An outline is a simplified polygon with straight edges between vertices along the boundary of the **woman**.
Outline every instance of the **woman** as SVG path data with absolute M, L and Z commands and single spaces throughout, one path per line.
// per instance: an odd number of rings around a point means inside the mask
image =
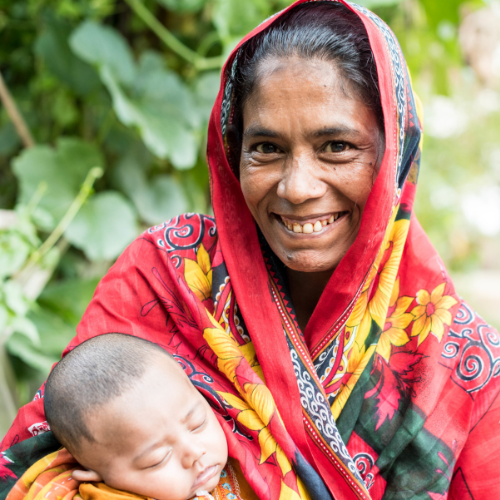
M 98 287 L 70 348 L 94 335 L 120 331 L 153 340 L 174 354 L 194 383 L 210 401 L 224 429 L 232 458 L 237 460 L 250 486 L 260 499 L 500 498 L 497 470 L 500 464 L 499 336 L 460 300 L 444 267 L 412 212 L 419 166 L 421 138 L 420 124 L 407 70 L 395 37 L 383 22 L 366 9 L 344 2 L 299 2 L 259 26 L 233 51 L 223 71 L 222 85 L 209 124 L 208 157 L 215 218 L 187 213 L 145 232 L 123 254 Z M 3 443 L 5 484 L 54 445 L 45 434 L 29 439 L 44 422 L 41 396 L 22 409 Z

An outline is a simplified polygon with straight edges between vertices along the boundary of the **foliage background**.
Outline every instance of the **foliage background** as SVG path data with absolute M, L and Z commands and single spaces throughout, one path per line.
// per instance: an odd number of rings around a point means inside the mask
M 0 5 L 0 73 L 29 130 L 22 141 L 5 106 L 0 110 L 0 436 L 6 431 L 18 407 L 30 400 L 71 338 L 98 282 L 126 245 L 143 229 L 185 211 L 210 212 L 207 171 L 204 156 L 207 122 L 218 87 L 221 62 L 242 36 L 273 13 L 289 5 L 287 0 L 3 0 Z M 500 34 L 490 76 L 483 74 L 474 49 L 467 51 L 467 32 L 463 35 L 463 26 L 479 12 L 500 12 L 498 1 L 468 0 L 366 0 L 358 2 L 374 10 L 395 29 L 426 112 L 426 136 L 416 212 L 455 278 L 459 291 L 492 323 L 500 327 L 500 267 L 497 257 L 500 253 L 500 111 Z

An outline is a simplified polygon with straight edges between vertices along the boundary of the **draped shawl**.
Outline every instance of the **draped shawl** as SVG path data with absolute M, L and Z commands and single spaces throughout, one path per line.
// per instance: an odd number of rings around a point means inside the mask
M 500 461 L 500 376 L 500 336 L 458 297 L 443 263 L 417 221 L 413 209 L 420 160 L 421 120 L 406 65 L 394 33 L 375 15 L 361 6 L 341 1 L 361 18 L 367 31 L 377 67 L 385 127 L 386 148 L 380 170 L 364 210 L 358 236 L 334 272 L 304 332 L 299 329 L 290 297 L 283 266 L 261 238 L 226 156 L 224 134 L 231 117 L 233 94 L 231 77 L 237 65 L 239 46 L 233 51 L 222 71 L 221 87 L 210 118 L 207 151 L 214 216 L 183 214 L 146 231 L 133 242 L 102 280 L 68 350 L 92 336 L 116 331 L 149 339 L 171 352 L 213 407 L 227 437 L 230 455 L 238 460 L 248 482 L 261 499 L 432 499 L 500 498 L 500 482 L 497 478 Z M 33 402 L 23 408 L 3 442 L 0 469 L 5 488 L 36 458 L 51 446 L 43 411 L 43 388 Z M 280 14 L 265 21 L 243 40 L 242 44 L 274 22 Z

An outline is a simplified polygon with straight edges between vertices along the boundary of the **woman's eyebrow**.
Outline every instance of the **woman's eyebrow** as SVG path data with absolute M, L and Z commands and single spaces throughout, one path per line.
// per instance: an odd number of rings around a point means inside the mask
M 328 127 L 320 129 L 315 131 L 310 134 L 314 137 L 333 136 L 342 136 L 356 137 L 360 135 L 359 131 L 355 129 L 343 126 L 339 126 L 337 127 Z
M 279 134 L 272 130 L 256 125 L 250 126 L 244 131 L 243 136 L 245 138 L 259 137 L 263 137 L 278 138 Z

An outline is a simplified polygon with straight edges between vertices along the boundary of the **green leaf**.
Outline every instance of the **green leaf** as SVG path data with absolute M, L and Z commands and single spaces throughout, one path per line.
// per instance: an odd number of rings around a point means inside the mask
M 206 72 L 199 78 L 196 81 L 194 89 L 196 105 L 205 123 L 208 123 L 211 112 L 220 87 L 220 72 Z
M 357 0 L 356 3 L 369 9 L 394 5 L 399 3 L 403 0 Z
M 163 6 L 172 11 L 179 12 L 195 12 L 201 9 L 205 4 L 207 0 L 156 0 Z
M 114 170 L 114 177 L 117 184 L 129 197 L 134 203 L 142 220 L 149 224 L 158 224 L 188 210 L 188 203 L 181 183 L 174 176 L 164 175 L 157 175 L 150 180 L 146 178 L 139 156 L 132 151 L 123 158 Z
M 79 211 L 66 231 L 65 236 L 76 247 L 84 251 L 86 256 L 91 260 L 108 260 L 116 258 L 124 249 L 138 234 L 138 229 L 135 212 L 129 202 L 119 193 L 111 191 L 107 191 L 93 196 Z
M 41 183 L 46 183 L 47 187 L 34 213 L 40 209 L 51 215 L 53 219 L 46 222 L 47 226 L 42 229 L 51 230 L 64 215 L 78 193 L 83 182 L 89 170 L 96 166 L 103 166 L 104 161 L 102 156 L 96 147 L 80 139 L 66 138 L 61 138 L 57 141 L 56 149 L 44 145 L 37 146 L 23 151 L 13 162 L 13 170 L 19 180 L 21 189 L 19 202 L 26 205 L 32 198 Z M 38 221 L 45 220 L 38 217 Z
M 49 373 L 54 363 L 59 360 L 55 357 L 50 357 L 42 354 L 26 336 L 18 333 L 15 333 L 8 338 L 6 345 L 7 349 L 10 354 L 18 357 L 28 365 L 34 368 L 42 371 L 47 374 Z
M 140 77 L 135 86 L 134 98 L 128 97 L 125 91 L 107 67 L 101 68 L 101 77 L 112 96 L 114 109 L 118 117 L 125 125 L 137 127 L 144 142 L 151 152 L 161 158 L 169 158 L 175 167 L 181 169 L 191 168 L 195 163 L 197 158 L 199 141 L 194 127 L 200 123 L 200 118 L 188 89 L 174 73 L 164 69 L 151 70 L 150 66 L 144 65 L 144 71 L 139 71 Z
M 105 65 L 121 83 L 129 84 L 133 81 L 135 73 L 135 66 L 131 50 L 122 35 L 117 31 L 111 27 L 102 25 L 90 20 L 85 20 L 70 36 L 69 43 L 73 52 L 86 62 L 101 67 Z
M 14 230 L 4 230 L 0 232 L 0 279 L 11 275 L 20 269 L 28 257 L 31 249 L 31 246 L 21 234 Z
M 5 297 L 5 302 L 9 309 L 13 311 L 17 315 L 24 316 L 29 309 L 30 305 L 30 301 L 27 300 L 23 292 L 21 285 L 15 281 L 11 280 L 8 280 L 3 283 L 3 293 Z
M 30 341 L 33 345 L 38 346 L 40 345 L 40 339 L 38 331 L 34 323 L 25 317 L 16 317 L 11 321 L 10 326 L 15 334 L 19 334 L 23 336 Z
M 68 324 L 60 317 L 49 310 L 40 307 L 29 313 L 29 318 L 36 327 L 38 331 L 41 342 L 38 348 L 39 352 L 48 356 L 53 356 L 60 359 L 62 352 L 76 334 L 74 326 Z
M 219 34 L 226 44 L 236 37 L 243 37 L 268 17 L 271 13 L 269 6 L 269 2 L 266 0 L 240 1 L 242 0 L 215 0 L 212 20 Z
M 37 55 L 42 58 L 49 71 L 61 81 L 66 83 L 80 95 L 85 95 L 96 89 L 99 85 L 99 81 L 98 76 L 93 68 L 88 64 L 80 59 L 72 52 L 68 43 L 68 38 L 72 30 L 70 25 L 50 14 L 46 19 L 45 27 L 37 39 L 34 48 Z
M 59 317 L 66 323 L 74 327 L 79 323 L 94 293 L 99 281 L 98 279 L 85 280 L 79 279 L 69 279 L 61 282 L 50 283 L 42 292 L 37 301 L 45 310 L 49 310 Z

